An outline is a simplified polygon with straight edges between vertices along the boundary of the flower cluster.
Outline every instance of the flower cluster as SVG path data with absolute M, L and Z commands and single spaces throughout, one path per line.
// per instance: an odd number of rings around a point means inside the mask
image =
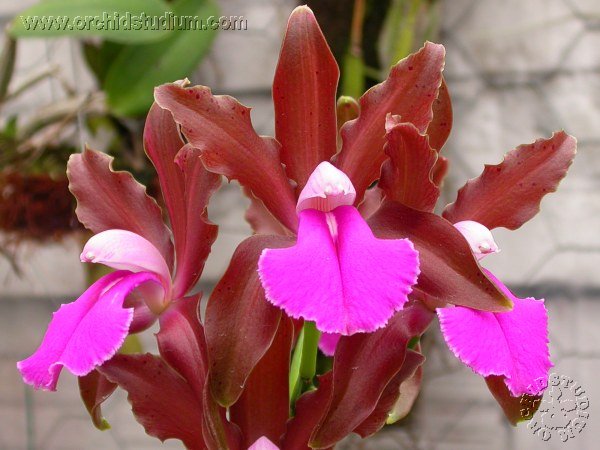
M 486 166 L 481 176 L 464 184 L 455 202 L 434 213 L 449 163 L 440 152 L 451 131 L 452 113 L 450 98 L 443 78 L 444 48 L 431 42 L 393 67 L 385 81 L 367 91 L 348 113 L 335 112 L 339 69 L 310 9 L 299 6 L 290 17 L 273 84 L 276 138 L 260 137 L 251 126 L 250 110 L 229 96 L 214 96 L 208 88 L 181 81 L 157 87 L 144 132 L 145 149 L 156 169 L 168 218 L 166 225 L 160 207 L 128 173 L 112 171 L 110 157 L 91 150 L 70 157 L 68 173 L 80 221 L 95 234 L 82 250 L 81 261 L 102 264 L 117 270 L 97 281 L 74 302 L 61 307 L 54 315 L 38 351 L 17 364 L 25 382 L 37 388 L 55 390 L 62 367 L 79 377 L 82 396 L 96 426 L 106 427 L 99 406 L 118 386 L 127 391 L 135 416 L 149 434 L 160 439 L 176 438 L 192 449 L 263 449 L 330 448 L 353 431 L 364 437 L 407 415 L 419 391 L 424 358 L 418 341 L 436 316 L 449 349 L 484 380 L 511 422 L 520 421 L 520 396 L 541 396 L 551 363 L 548 348 L 548 319 L 543 300 L 518 298 L 478 262 L 499 250 L 490 230 L 501 227 L 515 230 L 537 213 L 541 199 L 559 185 L 575 155 L 576 141 L 563 132 L 511 150 L 500 165 Z M 218 230 L 208 219 L 207 208 L 212 193 L 220 186 L 222 176 L 239 181 L 251 203 L 246 216 L 255 233 L 239 245 L 228 268 L 208 299 L 203 321 L 198 314 L 200 294 L 192 294 Z M 147 329 L 158 320 L 158 354 L 126 354 L 120 350 L 127 336 Z M 316 358 L 327 359 L 330 369 L 316 370 Z

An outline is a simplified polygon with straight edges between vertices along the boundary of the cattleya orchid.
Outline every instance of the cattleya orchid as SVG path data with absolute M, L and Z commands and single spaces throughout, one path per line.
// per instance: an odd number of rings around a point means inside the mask
M 440 152 L 451 130 L 452 116 L 450 97 L 443 78 L 444 48 L 431 42 L 393 67 L 385 81 L 367 91 L 358 102 L 344 97 L 335 107 L 339 69 L 311 11 L 301 6 L 291 14 L 274 79 L 275 138 L 259 136 L 252 127 L 249 109 L 228 96 L 216 96 L 205 86 L 190 87 L 185 80 L 159 86 L 143 132 L 145 149 L 156 169 L 169 225 L 164 224 L 159 206 L 129 174 L 112 171 L 110 157 L 88 150 L 70 159 L 68 173 L 80 221 L 95 234 L 82 251 L 82 261 L 105 264 L 117 270 L 96 282 L 75 302 L 62 306 L 53 318 L 39 350 L 18 365 L 25 381 L 39 388 L 54 389 L 62 366 L 78 376 L 82 397 L 96 427 L 105 428 L 100 405 L 118 386 L 127 391 L 135 416 L 149 434 L 160 439 L 179 438 L 188 449 L 269 449 L 332 448 L 352 431 L 364 437 L 407 415 L 420 389 L 424 359 L 419 340 L 437 314 L 445 341 L 458 358 L 482 376 L 512 424 L 525 419 L 520 409 L 523 396 L 533 400 L 542 393 L 549 368 L 547 314 L 542 300 L 517 298 L 495 276 L 481 266 L 479 260 L 500 250 L 491 235 L 494 227 L 516 229 L 536 214 L 543 196 L 557 188 L 575 155 L 575 140 L 563 132 L 511 150 L 500 165 L 486 166 L 481 176 L 468 182 L 439 216 L 434 212 L 449 162 Z M 199 316 L 199 295 L 191 295 L 218 230 L 207 218 L 207 205 L 222 176 L 238 181 L 251 202 L 246 215 L 255 233 L 236 248 L 229 266 L 208 299 L 203 321 Z M 142 331 L 158 320 L 158 354 L 125 354 L 120 347 L 127 334 Z M 317 370 L 317 345 L 327 356 L 330 369 Z
M 101 263 L 118 270 L 102 277 L 88 288 L 75 302 L 64 305 L 56 312 L 39 349 L 30 357 L 17 364 L 26 382 L 38 388 L 55 390 L 59 375 L 63 366 L 76 376 L 84 376 L 113 356 L 121 346 L 130 330 L 140 331 L 153 323 L 153 319 L 164 310 L 171 298 L 171 278 L 165 259 L 151 243 L 137 234 L 123 230 L 107 230 L 92 237 L 85 246 L 81 257 L 82 261 Z M 136 308 L 133 304 L 127 305 L 126 300 L 133 291 L 145 286 L 144 301 Z

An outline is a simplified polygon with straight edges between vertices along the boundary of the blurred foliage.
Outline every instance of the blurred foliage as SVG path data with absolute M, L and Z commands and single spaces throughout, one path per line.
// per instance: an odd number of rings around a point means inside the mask
M 128 14 L 138 17 L 143 14 L 150 16 L 159 16 L 172 11 L 167 2 L 160 0 L 44 0 L 19 14 L 12 22 L 9 32 L 13 38 L 27 38 L 34 37 L 41 38 L 66 37 L 87 38 L 96 36 L 104 39 L 128 44 L 155 41 L 165 38 L 170 30 L 156 29 L 144 29 L 135 25 L 126 27 L 114 25 L 110 25 L 106 22 L 93 20 L 82 22 L 81 19 L 87 17 L 96 17 L 103 18 L 103 14 L 109 14 L 115 18 L 126 18 Z M 36 19 L 51 18 L 58 20 L 47 27 L 42 27 Z
M 385 78 L 390 67 L 409 54 L 420 48 L 426 40 L 436 40 L 439 27 L 439 12 L 441 5 L 441 0 L 307 0 L 308 5 L 313 9 L 336 58 L 342 70 L 340 88 L 340 94 L 358 97 L 367 89 Z
M 154 170 L 145 157 L 142 143 L 143 119 L 153 101 L 153 87 L 189 76 L 208 52 L 218 30 L 200 27 L 210 16 L 219 17 L 219 8 L 214 0 L 44 0 L 15 16 L 4 36 L 0 53 L 0 111 L 44 80 L 50 80 L 64 92 L 60 99 L 10 117 L 3 117 L 0 128 L 0 229 L 17 232 L 21 238 L 56 237 L 60 227 L 65 231 L 79 227 L 72 224 L 74 203 L 67 188 L 66 165 L 69 155 L 80 150 L 82 133 L 100 143 L 102 150 L 115 156 L 115 168 L 131 171 L 139 181 L 148 185 L 150 193 L 156 193 Z M 80 48 L 86 65 L 96 82 L 96 88 L 91 92 L 83 92 L 66 79 L 61 66 L 36 67 L 29 73 L 20 76 L 19 84 L 13 79 L 14 65 L 19 52 L 21 39 L 72 37 Z M 170 22 L 144 29 L 122 26 L 107 26 L 107 22 L 91 22 L 90 26 L 76 27 L 75 17 L 92 16 L 102 18 L 140 17 L 144 13 L 147 17 L 170 18 Z M 47 25 L 50 17 L 74 26 L 58 27 L 56 20 L 51 30 L 31 26 L 34 15 L 38 21 L 44 15 Z M 40 208 L 46 202 L 46 211 Z M 44 213 L 47 221 L 40 220 Z M 29 19 L 29 30 L 25 23 Z

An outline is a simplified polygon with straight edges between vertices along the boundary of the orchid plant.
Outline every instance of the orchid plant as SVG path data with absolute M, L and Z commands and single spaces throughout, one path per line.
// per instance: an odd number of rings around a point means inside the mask
M 511 423 L 530 418 L 545 388 L 551 362 L 548 347 L 548 321 L 543 299 L 518 298 L 478 261 L 499 251 L 490 230 L 499 227 L 515 230 L 537 213 L 543 196 L 556 189 L 576 154 L 576 140 L 563 132 L 511 150 L 500 165 L 486 166 L 481 176 L 468 182 L 440 215 L 434 213 L 449 163 L 440 153 L 453 123 L 450 99 L 443 77 L 444 47 L 431 42 L 393 67 L 386 80 L 365 93 L 356 104 L 346 98 L 335 107 L 339 69 L 310 9 L 300 6 L 291 14 L 274 79 L 275 138 L 259 136 L 252 128 L 249 109 L 230 97 L 213 95 L 209 88 L 181 81 L 157 87 L 144 132 L 145 149 L 159 176 L 168 222 L 164 223 L 160 207 L 128 173 L 112 171 L 110 157 L 91 150 L 70 157 L 68 174 L 80 221 L 95 234 L 84 247 L 81 260 L 116 268 L 54 314 L 41 345 L 33 355 L 17 364 L 25 382 L 41 389 L 55 390 L 62 367 L 78 377 L 82 396 L 96 427 L 106 428 L 100 405 L 118 386 L 128 392 L 134 415 L 150 436 L 179 439 L 189 449 L 286 449 L 331 448 L 351 432 L 366 437 L 408 414 L 420 388 L 424 358 L 419 341 L 436 316 L 449 349 L 485 381 Z M 208 299 L 203 319 L 199 313 L 200 294 L 192 293 L 217 234 L 217 226 L 208 220 L 207 205 L 223 177 L 238 180 L 251 202 L 246 216 L 255 233 L 239 245 L 228 268 Z M 157 321 L 158 354 L 127 354 L 119 349 L 128 335 L 146 330 Z

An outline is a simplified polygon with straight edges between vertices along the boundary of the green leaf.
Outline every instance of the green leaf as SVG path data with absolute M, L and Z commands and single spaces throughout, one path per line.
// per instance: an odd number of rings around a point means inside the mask
M 315 388 L 314 387 L 313 379 L 316 373 L 317 356 L 320 333 L 314 322 L 305 321 L 296 344 L 291 363 L 289 383 L 290 404 L 293 409 L 296 400 L 302 392 Z
M 290 370 L 289 385 L 290 405 L 293 407 L 297 398 L 300 396 L 302 384 L 300 373 L 300 365 L 302 358 L 302 353 L 304 338 L 304 327 L 300 332 L 292 358 Z
M 106 77 L 108 71 L 112 62 L 126 46 L 124 44 L 108 41 L 103 41 L 98 44 L 91 42 L 86 42 L 82 43 L 83 55 L 89 68 L 94 74 L 100 86 L 102 86 Z
M 14 38 L 42 37 L 46 38 L 59 37 L 87 37 L 98 36 L 104 39 L 126 43 L 136 43 L 156 41 L 166 37 L 170 32 L 167 25 L 171 10 L 167 3 L 162 0 L 45 0 L 24 11 L 13 20 L 10 27 L 9 34 Z
M 106 76 L 104 88 L 107 95 L 108 105 L 115 114 L 122 116 L 135 116 L 145 114 L 153 102 L 153 88 L 158 85 L 180 79 L 190 74 L 207 52 L 216 34 L 216 30 L 190 30 L 180 29 L 172 31 L 172 35 L 163 41 L 156 43 L 130 46 L 122 50 L 112 64 Z M 173 4 L 174 11 L 178 16 L 194 15 L 204 19 L 218 15 L 219 11 L 213 0 L 179 0 Z

